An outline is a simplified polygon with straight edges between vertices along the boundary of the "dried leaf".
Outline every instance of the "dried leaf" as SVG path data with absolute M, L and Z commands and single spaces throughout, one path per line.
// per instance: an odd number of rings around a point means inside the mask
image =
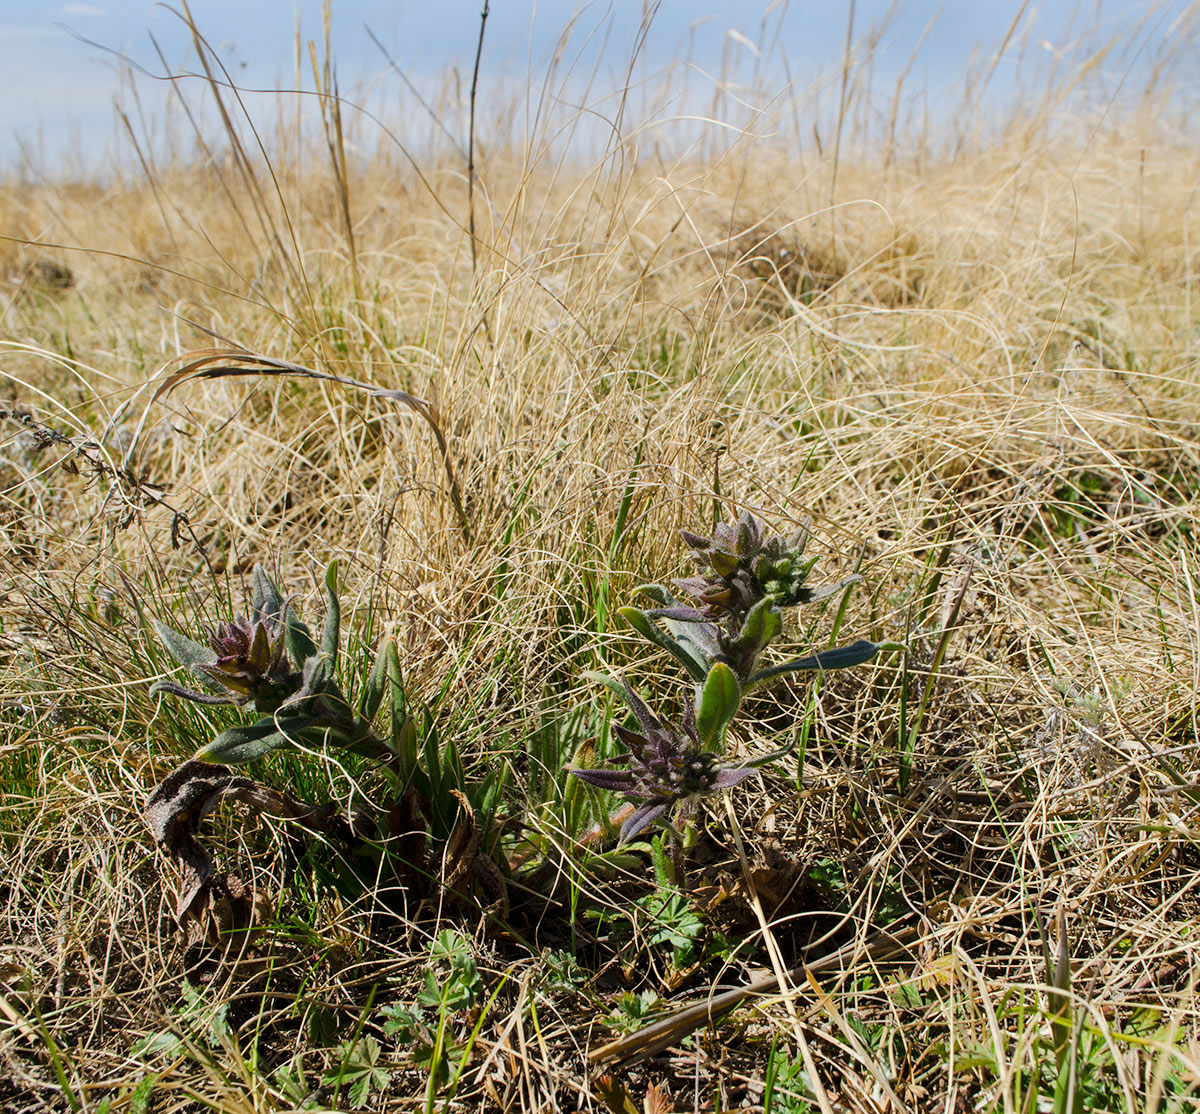
M 215 908 L 211 902 L 228 901 L 230 923 L 238 921 L 245 902 L 253 903 L 253 895 L 235 876 L 223 875 L 219 884 L 211 856 L 195 837 L 201 821 L 223 801 L 238 801 L 264 813 L 304 823 L 321 831 L 339 830 L 348 835 L 353 831 L 336 815 L 332 804 L 315 806 L 242 777 L 223 766 L 192 759 L 174 770 L 156 789 L 148 802 L 145 819 L 156 841 L 183 866 L 183 873 L 175 914 L 181 926 Z

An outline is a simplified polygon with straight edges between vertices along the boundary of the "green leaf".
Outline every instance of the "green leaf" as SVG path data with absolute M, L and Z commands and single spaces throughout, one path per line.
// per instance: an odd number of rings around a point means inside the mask
M 835 595 L 851 584 L 861 582 L 862 577 L 856 574 L 837 582 L 822 586 L 804 589 L 806 597 L 804 602 L 810 604 L 823 601 Z
M 312 696 L 322 693 L 329 683 L 331 672 L 329 658 L 323 653 L 316 653 L 304 661 L 302 672 L 302 683 L 301 687 L 288 703 L 298 702 Z
M 808 657 L 793 660 L 758 672 L 750 678 L 749 685 L 756 685 L 791 672 L 842 669 L 856 666 L 872 659 L 880 649 L 886 648 L 887 644 L 879 644 L 866 640 L 859 640 L 851 644 L 822 651 Z
M 588 680 L 597 681 L 602 684 L 623 702 L 627 701 L 626 691 L 622 682 L 608 675 L 592 670 L 583 671 L 583 677 Z
M 774 597 L 766 597 L 754 605 L 747 614 L 738 637 L 738 643 L 757 654 L 782 630 L 782 614 L 775 605 Z
M 633 607 L 621 607 L 618 612 L 638 633 L 660 647 L 668 651 L 679 660 L 695 680 L 702 681 L 706 679 L 708 671 L 707 663 L 698 660 L 698 656 L 674 638 L 662 632 L 650 617 L 643 610 Z
M 448 739 L 442 753 L 442 769 L 441 778 L 443 787 L 447 790 L 454 789 L 462 791 L 466 788 L 461 761 L 455 738 L 451 735 Z
M 470 946 L 462 934 L 450 929 L 443 929 L 434 939 L 430 948 L 431 957 L 435 960 L 444 960 L 453 966 L 456 960 L 464 956 L 470 957 Z
M 402 783 L 408 783 L 412 778 L 418 767 L 417 730 L 415 722 L 409 719 L 404 721 L 393 736 L 393 744 L 398 757 L 399 773 Z
M 674 867 L 670 855 L 663 845 L 663 836 L 655 835 L 651 840 L 651 862 L 657 884 L 660 890 L 666 890 L 674 888 L 677 884 Z
M 286 613 L 284 621 L 286 646 L 290 657 L 295 666 L 302 669 L 306 662 L 317 653 L 317 648 L 307 625 L 296 615 L 294 607 L 288 605 L 286 609 Z
M 327 603 L 327 612 L 322 637 L 321 650 L 328 657 L 331 671 L 336 668 L 340 631 L 340 604 L 336 590 L 338 563 L 336 559 L 331 561 L 326 571 L 325 580 Z
M 368 722 L 374 719 L 382 702 L 389 680 L 389 653 L 394 651 L 394 640 L 389 638 L 379 646 L 369 675 L 364 684 L 359 697 L 359 715 Z
M 436 974 L 431 970 L 427 969 L 424 973 L 424 981 L 423 986 L 417 996 L 416 1001 L 418 1005 L 436 1009 L 442 1005 L 443 991 Z
M 691 907 L 687 896 L 677 891 L 660 889 L 637 903 L 650 915 L 651 923 L 647 942 L 650 947 L 664 944 L 669 945 L 675 953 L 673 959 L 676 964 L 684 964 L 690 959 L 696 944 L 704 936 L 704 923 Z
M 196 667 L 202 665 L 210 665 L 217 660 L 217 656 L 211 647 L 200 644 L 155 619 L 154 626 L 159 639 L 175 659 L 202 680 L 206 679 L 204 674 L 197 671 Z M 209 688 L 213 687 L 210 681 Z
M 322 1079 L 323 1085 L 339 1088 L 348 1084 L 350 1106 L 357 1108 L 365 1105 L 373 1087 L 381 1091 L 390 1081 L 391 1073 L 379 1066 L 380 1048 L 374 1037 L 367 1035 L 344 1042 L 339 1046 L 340 1062 L 325 1073 Z
M 369 721 L 373 720 L 385 698 L 390 696 L 391 728 L 393 736 L 408 719 L 402 673 L 395 639 L 389 636 L 379 647 L 370 673 L 360 698 L 360 716 Z
M 784 747 L 764 755 L 749 759 L 741 763 L 741 768 L 758 768 L 784 758 L 795 750 L 798 740 L 795 736 L 792 741 Z
M 174 1057 L 182 1046 L 182 1039 L 176 1034 L 169 1031 L 160 1031 L 138 1039 L 132 1047 L 131 1052 L 133 1056 L 163 1054 L 170 1057 Z
M 640 585 L 634 589 L 634 594 L 645 594 L 650 596 L 662 606 L 669 607 L 678 605 L 679 600 L 663 585 L 655 583 Z
M 414 1044 L 428 1037 L 422 1014 L 401 1003 L 392 1003 L 381 1010 L 384 1019 L 384 1035 L 390 1038 L 397 1037 L 401 1043 Z
M 740 699 L 740 687 L 733 671 L 723 663 L 715 663 L 709 672 L 701 692 L 697 717 L 697 729 L 704 746 L 711 749 L 719 745 L 728 724 L 738 710 Z
M 252 575 L 252 619 L 255 623 L 264 618 L 278 619 L 282 614 L 285 606 L 284 598 L 261 564 L 255 564 Z
M 145 1075 L 133 1089 L 129 1096 L 128 1108 L 129 1114 L 148 1114 L 150 1107 L 150 1101 L 153 1096 L 154 1087 L 158 1080 L 158 1073 Z
M 297 746 L 301 732 L 318 724 L 318 716 L 287 718 L 264 718 L 252 724 L 235 726 L 223 732 L 194 756 L 202 762 L 234 765 L 246 763 L 273 751 Z

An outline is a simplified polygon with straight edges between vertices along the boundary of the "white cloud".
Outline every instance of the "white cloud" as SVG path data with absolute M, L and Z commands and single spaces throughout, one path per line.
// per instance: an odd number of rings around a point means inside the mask
M 84 16 L 97 17 L 107 15 L 106 10 L 90 4 L 82 3 L 66 3 L 63 8 L 63 14 L 67 16 Z

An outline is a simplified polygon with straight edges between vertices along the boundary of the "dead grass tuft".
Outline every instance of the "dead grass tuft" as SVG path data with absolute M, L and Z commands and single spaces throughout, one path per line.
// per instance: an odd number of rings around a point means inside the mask
M 774 150 L 754 131 L 684 159 L 618 137 L 590 161 L 555 138 L 551 108 L 533 145 L 480 143 L 468 236 L 468 182 L 458 153 L 345 155 L 349 116 L 326 113 L 318 155 L 282 125 L 269 170 L 242 122 L 196 164 L 152 163 L 103 187 L 66 182 L 0 185 L 0 370 L 0 777 L 2 1098 L 12 1109 L 345 1108 L 361 1037 L 377 1040 L 379 1108 L 616 1109 L 1026 1110 L 1035 1108 L 1184 1111 L 1197 1101 L 1200 1041 L 1195 982 L 1200 854 L 1196 517 L 1200 470 L 1193 296 L 1196 150 L 1158 124 L 1152 92 L 1093 120 L 1027 116 L 950 149 L 923 135 L 875 149 L 848 129 L 841 148 Z M 273 904 L 262 934 L 239 951 L 190 946 L 171 932 L 172 893 L 141 814 L 153 785 L 223 723 L 217 713 L 161 706 L 147 689 L 164 668 L 148 631 L 153 616 L 199 627 L 242 603 L 250 568 L 264 560 L 309 610 L 332 556 L 343 560 L 345 625 L 362 641 L 395 634 L 408 685 L 475 770 L 508 763 L 515 778 L 504 831 L 512 909 L 502 932 L 438 902 L 338 893 L 284 825 L 221 811 L 206 830 L 218 859 Z M 680 573 L 679 527 L 710 525 L 715 506 L 751 509 L 781 527 L 811 516 L 824 577 L 862 573 L 841 631 L 908 646 L 867 667 L 756 696 L 736 746 L 760 754 L 799 731 L 801 751 L 708 817 L 689 898 L 704 942 L 690 958 L 657 935 L 646 856 L 601 859 L 603 833 L 568 831 L 554 779 L 596 745 L 607 710 L 589 669 L 636 675 L 668 703 L 681 690 L 670 661 L 647 658 L 614 613 L 639 583 Z M 469 1048 L 460 1078 L 430 1067 L 437 1011 L 398 1031 L 385 1007 L 417 1008 L 426 970 L 452 977 L 430 945 L 448 927 L 461 934 L 482 978 L 483 998 L 445 1019 L 443 1047 Z M 286 758 L 262 771 L 353 807 L 371 778 L 315 759 Z M 201 369 L 215 333 L 250 374 L 167 375 Z M 798 648 L 822 644 L 834 634 L 832 609 L 792 631 Z

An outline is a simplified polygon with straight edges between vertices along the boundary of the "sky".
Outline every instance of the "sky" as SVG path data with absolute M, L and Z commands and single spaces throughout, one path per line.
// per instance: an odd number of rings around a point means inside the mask
M 23 166 L 43 170 L 78 168 L 133 154 L 117 122 L 114 105 L 121 104 L 145 136 L 169 129 L 167 74 L 195 70 L 187 29 L 177 14 L 183 2 L 151 3 L 146 0 L 0 0 L 0 67 L 7 89 L 0 101 L 0 175 Z M 995 53 L 1018 12 L 1024 39 L 1047 60 L 1076 50 L 1090 28 L 1102 38 L 1114 30 L 1129 30 L 1131 49 L 1109 60 L 1115 83 L 1178 42 L 1186 0 L 1127 0 L 1123 3 L 999 0 L 856 0 L 854 34 L 858 40 L 892 12 L 877 47 L 874 78 L 887 90 L 918 47 L 909 85 L 933 100 L 962 72 L 974 49 Z M 691 96 L 723 78 L 735 86 L 757 74 L 760 86 L 836 78 L 846 39 L 850 0 L 660 0 L 639 58 L 640 72 L 649 73 L 686 58 Z M 441 76 L 456 70 L 462 87 L 469 79 L 479 35 L 481 0 L 332 0 L 332 39 L 341 91 L 373 107 L 404 104 L 405 88 L 392 63 L 418 88 L 433 89 Z M 543 73 L 564 30 L 576 19 L 563 56 L 599 62 L 601 78 L 619 85 L 643 16 L 643 0 L 543 0 L 539 3 L 490 0 L 481 68 L 481 88 L 493 88 L 506 78 Z M 321 0 L 191 0 L 192 16 L 237 83 L 253 90 L 294 87 L 296 30 L 304 41 L 321 37 Z M 999 62 L 994 88 L 1000 96 L 1015 68 L 1016 38 Z M 248 103 L 266 110 L 266 94 L 250 93 Z

